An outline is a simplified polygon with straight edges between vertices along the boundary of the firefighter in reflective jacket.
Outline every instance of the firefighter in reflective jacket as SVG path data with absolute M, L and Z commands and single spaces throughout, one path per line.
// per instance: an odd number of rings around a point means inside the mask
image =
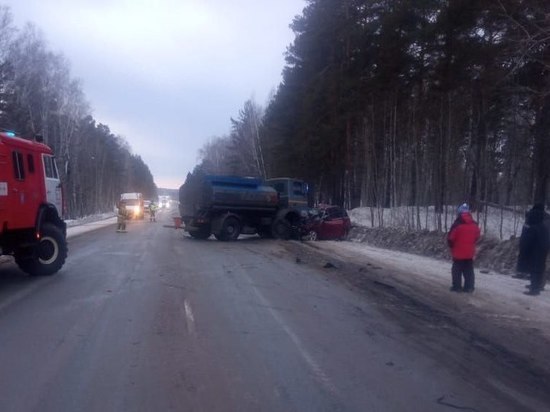
M 119 201 L 117 208 L 117 232 L 122 233 L 126 232 L 126 221 L 128 218 L 128 211 L 127 211 L 125 202 L 121 201 Z
M 156 212 L 158 208 L 158 207 L 155 202 L 151 202 L 149 209 L 150 215 L 150 222 L 156 222 Z

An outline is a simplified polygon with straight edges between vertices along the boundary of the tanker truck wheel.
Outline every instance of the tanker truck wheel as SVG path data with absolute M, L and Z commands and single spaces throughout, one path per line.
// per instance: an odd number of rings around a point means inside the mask
M 262 226 L 258 228 L 257 232 L 260 238 L 265 239 L 273 238 L 273 234 L 270 226 Z
M 291 234 L 291 227 L 289 223 L 286 219 L 279 218 L 274 221 L 272 228 L 272 233 L 274 238 L 279 239 L 287 240 L 290 238 Z
M 210 231 L 210 227 L 202 227 L 197 230 L 191 231 L 189 231 L 190 236 L 194 238 L 195 239 L 201 240 L 205 240 L 209 238 L 211 233 Z
M 235 217 L 229 215 L 224 221 L 222 226 L 220 235 L 219 235 L 218 239 L 224 241 L 230 241 L 235 240 L 239 237 L 241 229 L 239 220 Z
M 61 269 L 66 259 L 68 250 L 66 240 L 61 231 L 54 225 L 49 223 L 45 223 L 42 228 L 40 241 L 34 254 L 27 255 L 16 253 L 15 258 L 16 262 L 21 270 L 33 276 L 47 276 L 52 275 Z

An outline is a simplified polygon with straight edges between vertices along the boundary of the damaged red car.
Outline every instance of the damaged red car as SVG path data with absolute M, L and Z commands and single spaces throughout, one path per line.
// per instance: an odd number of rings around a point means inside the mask
M 345 209 L 339 206 L 327 205 L 323 205 L 315 208 L 310 211 L 310 216 L 304 224 L 303 232 L 306 240 L 342 240 L 347 238 L 351 227 L 351 221 Z

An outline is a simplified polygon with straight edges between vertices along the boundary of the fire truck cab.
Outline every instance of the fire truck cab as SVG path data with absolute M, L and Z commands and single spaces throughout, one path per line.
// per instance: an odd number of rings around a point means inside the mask
M 21 269 L 31 275 L 51 275 L 57 272 L 64 264 L 67 254 L 66 225 L 62 218 L 63 197 L 60 179 L 52 150 L 40 141 L 24 139 L 12 132 L 0 130 L 0 246 L 2 254 L 14 256 L 16 262 Z

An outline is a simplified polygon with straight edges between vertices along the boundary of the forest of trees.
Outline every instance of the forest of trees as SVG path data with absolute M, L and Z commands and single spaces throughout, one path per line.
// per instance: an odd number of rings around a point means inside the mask
M 550 167 L 550 2 L 539 0 L 307 0 L 302 15 L 296 17 L 291 25 L 296 37 L 287 50 L 283 80 L 264 111 L 252 101 L 246 102 L 237 120 L 232 120 L 231 134 L 214 139 L 204 146 L 195 172 L 255 175 L 264 177 L 291 176 L 303 178 L 313 184 L 318 200 L 352 207 L 367 206 L 378 208 L 408 206 L 413 210 L 430 205 L 442 213 L 445 206 L 466 201 L 479 210 L 488 205 L 523 205 L 547 201 Z M 413 213 L 413 226 L 420 227 L 420 213 Z
M 68 63 L 62 55 L 51 52 L 37 28 L 30 23 L 21 29 L 14 26 L 10 9 L 0 5 L 0 127 L 15 131 L 22 136 L 31 137 L 40 134 L 56 154 L 58 166 L 65 189 L 67 217 L 74 218 L 112 210 L 121 192 L 142 192 L 146 197 L 153 198 L 157 190 L 149 168 L 139 156 L 132 154 L 131 149 L 125 139 L 112 133 L 108 126 L 99 123 L 93 118 L 79 81 L 71 77 Z
M 315 190 L 316 200 L 348 207 L 369 206 L 375 209 L 405 206 L 411 208 L 411 226 L 421 227 L 420 208 L 430 206 L 441 214 L 451 205 L 467 201 L 478 211 L 486 207 L 524 205 L 548 201 L 550 160 L 550 2 L 541 0 L 306 0 L 303 12 L 290 24 L 296 39 L 287 49 L 282 81 L 264 108 L 252 100 L 246 101 L 226 136 L 213 137 L 199 152 L 199 163 L 193 173 L 216 173 L 267 177 L 288 176 L 306 179 Z M 29 137 L 39 132 L 55 151 L 66 189 L 70 218 L 110 209 L 121 191 L 140 191 L 151 197 L 157 192 L 150 172 L 140 157 L 132 154 L 128 143 L 93 118 L 79 82 L 71 77 L 68 64 L 62 56 L 51 52 L 35 26 L 14 27 L 9 9 L 0 6 L 0 127 L 13 129 Z

